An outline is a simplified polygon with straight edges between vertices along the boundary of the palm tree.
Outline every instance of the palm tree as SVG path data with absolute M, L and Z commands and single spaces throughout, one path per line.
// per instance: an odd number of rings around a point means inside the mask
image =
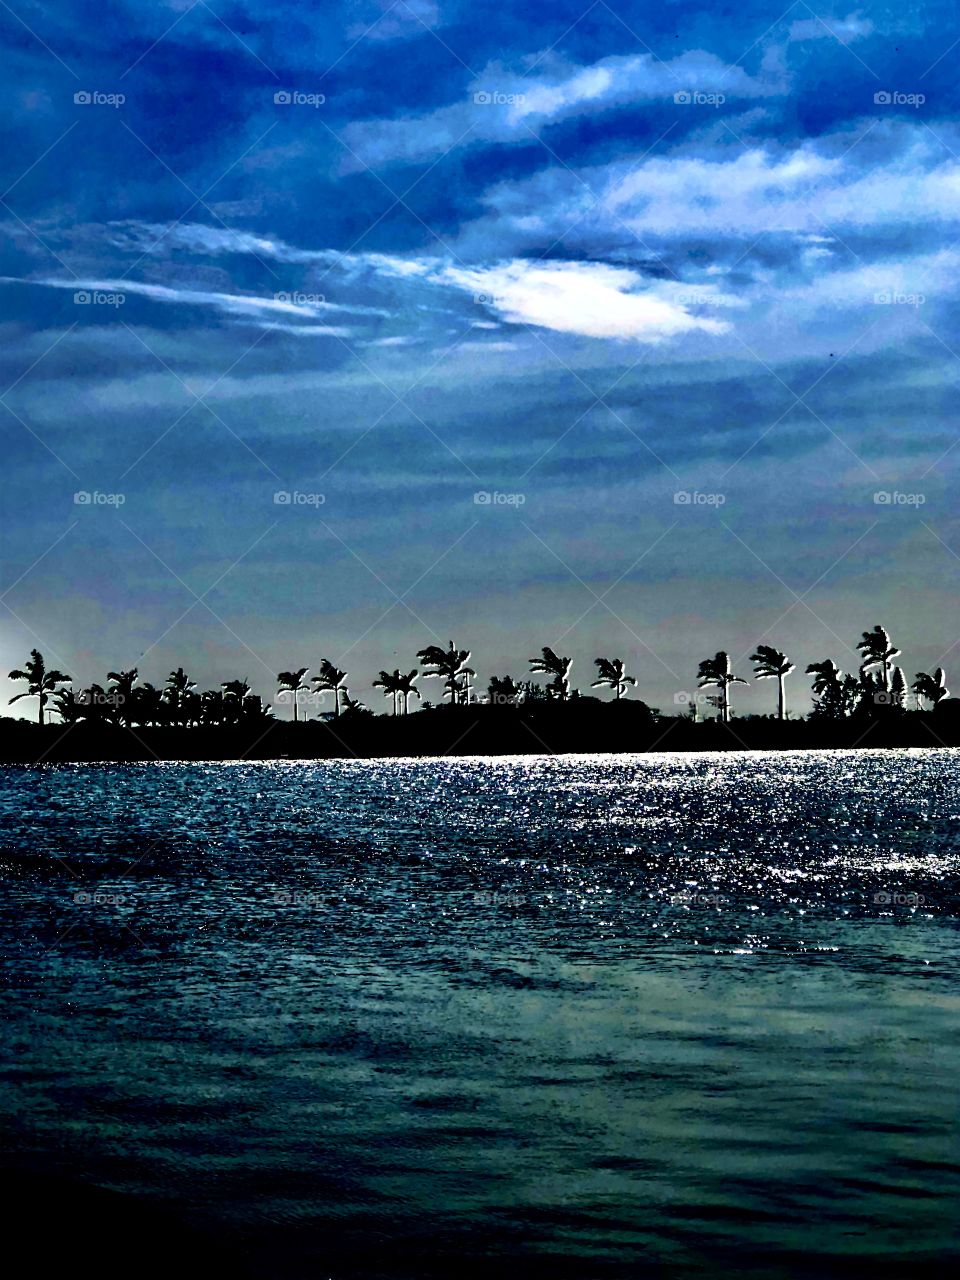
M 57 685 L 69 682 L 72 678 L 55 669 L 47 671 L 42 654 L 36 649 L 32 649 L 30 657 L 23 670 L 17 669 L 10 672 L 8 678 L 12 680 L 23 680 L 28 682 L 27 691 L 16 695 L 9 700 L 11 704 L 25 697 L 38 697 L 39 701 L 38 723 L 44 725 L 44 710 L 50 694 L 55 693 Z
M 856 646 L 863 656 L 863 661 L 860 668 L 861 675 L 873 667 L 880 667 L 882 676 L 882 688 L 890 692 L 890 676 L 892 659 L 899 655 L 901 651 L 892 644 L 888 634 L 879 624 L 869 632 L 863 632 L 861 641 Z
M 940 702 L 949 696 L 949 691 L 945 683 L 945 675 L 942 668 L 937 668 L 932 676 L 928 673 L 918 672 L 912 687 L 918 698 L 922 698 L 931 704 L 934 711 Z
M 334 692 L 334 716 L 340 716 L 340 700 L 341 690 L 345 695 L 349 693 L 346 686 L 347 673 L 339 669 L 325 657 L 320 664 L 319 675 L 315 676 L 312 681 L 319 693 L 330 691 Z
M 595 663 L 598 669 L 598 679 L 592 683 L 590 687 L 608 687 L 616 689 L 616 700 L 619 701 L 625 692 L 628 686 L 637 686 L 636 678 L 624 675 L 624 661 L 618 658 L 612 660 L 604 658 L 596 658 Z
M 229 708 L 227 699 L 222 689 L 204 691 L 201 696 L 201 722 L 206 725 L 221 725 L 225 723 L 229 714 Z
M 787 659 L 786 655 L 770 646 L 758 645 L 756 650 L 751 656 L 751 660 L 755 665 L 755 679 L 775 678 L 778 682 L 778 719 L 782 722 L 785 718 L 785 701 L 784 678 L 795 670 L 795 665 Z
M 150 682 L 146 682 L 134 690 L 134 712 L 137 722 L 142 726 L 157 726 L 163 722 L 166 705 L 163 698 L 162 691 L 158 689 Z
M 222 722 L 235 724 L 239 722 L 245 713 L 245 701 L 251 692 L 250 684 L 244 679 L 235 679 L 221 683 L 222 697 Z
M 729 656 L 725 651 L 719 651 L 714 658 L 701 661 L 698 672 L 699 688 L 715 686 L 721 690 L 718 701 L 723 723 L 729 723 L 731 706 L 730 687 L 733 683 L 748 683 L 745 679 L 732 674 Z
M 862 686 L 853 676 L 844 674 L 833 660 L 828 659 L 821 662 L 808 665 L 805 673 L 815 676 L 812 687 L 816 700 L 811 714 L 816 717 L 835 719 L 843 718 L 854 710 L 862 693 Z
M 185 708 L 187 704 L 188 696 L 196 687 L 195 683 L 188 678 L 183 668 L 179 667 L 169 675 L 164 687 L 164 697 L 171 709 L 171 718 L 176 725 L 185 725 Z
M 523 687 L 509 676 L 492 676 L 489 682 L 487 693 L 488 702 L 492 705 L 517 705 L 523 698 Z
M 293 696 L 293 717 L 295 723 L 298 719 L 298 695 L 300 691 L 308 690 L 309 685 L 302 679 L 310 668 L 302 668 L 295 671 L 280 672 L 277 677 L 278 683 L 278 696 L 286 692 L 291 692 Z
M 64 724 L 71 725 L 75 724 L 86 716 L 86 705 L 76 694 L 71 687 L 64 689 L 58 689 L 53 693 L 54 709 Z
M 379 678 L 372 683 L 373 688 L 383 688 L 384 696 L 393 698 L 393 715 L 398 715 L 399 699 L 401 691 L 400 685 L 401 677 L 398 668 L 392 674 L 384 670 L 380 671 Z
M 548 674 L 553 678 L 547 688 L 550 695 L 565 701 L 570 697 L 569 676 L 572 660 L 566 657 L 560 658 L 550 647 L 543 647 L 541 658 L 529 658 L 531 674 Z
M 129 728 L 133 720 L 135 695 L 134 690 L 139 671 L 135 668 L 127 671 L 108 672 L 108 679 L 113 682 L 109 687 L 107 693 L 113 700 L 117 709 L 117 718 L 121 724 Z
M 421 697 L 420 691 L 415 686 L 415 682 L 419 677 L 417 670 L 413 669 L 408 674 L 399 676 L 397 683 L 398 698 L 402 699 L 403 714 L 407 715 L 409 695 L 414 694 L 420 701 Z
M 469 701 L 469 677 L 476 674 L 473 669 L 465 665 L 470 657 L 470 651 L 457 649 L 451 639 L 448 649 L 444 650 L 436 645 L 428 645 L 416 655 L 426 668 L 423 673 L 425 677 L 444 679 L 445 693 L 450 696 L 451 706 L 463 700 L 464 693 Z

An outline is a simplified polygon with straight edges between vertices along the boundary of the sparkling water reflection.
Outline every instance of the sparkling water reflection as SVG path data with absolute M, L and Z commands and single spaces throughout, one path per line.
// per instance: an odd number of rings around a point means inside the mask
M 934 751 L 76 767 L 6 770 L 0 808 L 7 893 L 1 905 L 5 1055 L 0 1110 L 15 1158 L 180 1207 L 184 1215 L 242 1239 L 256 1276 L 450 1276 L 509 1266 L 517 1275 L 636 1276 L 657 1263 L 669 1274 L 841 1275 L 856 1263 L 885 1273 L 957 1259 L 955 1207 L 960 1184 L 956 1132 L 960 752 Z

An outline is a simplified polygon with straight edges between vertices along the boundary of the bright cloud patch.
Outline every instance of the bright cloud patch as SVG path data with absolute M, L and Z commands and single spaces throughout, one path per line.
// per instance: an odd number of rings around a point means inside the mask
M 436 278 L 473 293 L 509 322 L 530 324 L 553 330 L 598 338 L 653 342 L 696 329 L 718 334 L 730 328 L 725 322 L 692 315 L 683 304 L 668 299 L 651 290 L 649 281 L 632 270 L 602 264 L 516 261 L 490 268 L 473 270 L 447 266 Z

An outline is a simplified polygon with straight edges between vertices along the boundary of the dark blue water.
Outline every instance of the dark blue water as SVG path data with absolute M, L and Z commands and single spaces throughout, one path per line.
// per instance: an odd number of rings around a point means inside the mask
M 255 1277 L 563 1276 L 940 1274 L 960 1260 L 958 1102 L 960 1067 L 960 751 L 929 751 L 23 768 L 2 771 L 2 1070 L 0 1112 L 9 1159 L 162 1204 L 242 1247 Z

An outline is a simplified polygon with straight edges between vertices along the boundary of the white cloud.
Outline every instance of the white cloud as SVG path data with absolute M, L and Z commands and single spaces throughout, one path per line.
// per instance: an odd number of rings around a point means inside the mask
M 529 142 L 538 128 L 562 119 L 636 102 L 658 100 L 671 103 L 677 91 L 723 93 L 728 100 L 759 98 L 782 92 L 782 86 L 772 80 L 758 81 L 736 66 L 728 66 L 708 52 L 696 50 L 664 62 L 648 54 L 612 56 L 586 67 L 547 58 L 538 77 L 524 76 L 493 63 L 468 87 L 463 100 L 423 116 L 355 122 L 342 131 L 348 151 L 343 160 L 344 171 L 393 163 L 411 163 L 480 141 L 504 143 Z
M 453 285 L 481 299 L 505 320 L 588 337 L 656 342 L 681 333 L 698 329 L 719 335 L 730 327 L 724 322 L 692 315 L 684 305 L 660 294 L 651 282 L 632 270 L 599 263 L 575 262 L 536 262 L 517 260 L 492 267 L 474 269 L 446 266 L 432 278 Z

